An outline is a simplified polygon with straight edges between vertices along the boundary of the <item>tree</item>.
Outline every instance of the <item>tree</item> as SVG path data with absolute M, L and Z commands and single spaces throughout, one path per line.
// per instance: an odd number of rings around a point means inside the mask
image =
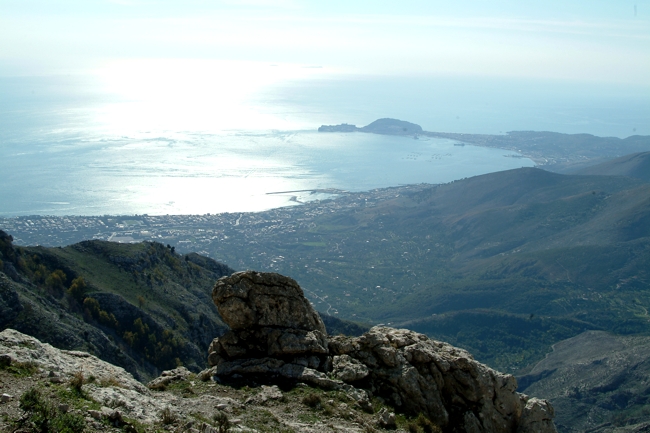
M 77 302 L 82 303 L 84 300 L 87 290 L 87 286 L 83 277 L 76 277 L 72 282 L 70 286 L 67 291 L 68 295 L 77 301 Z

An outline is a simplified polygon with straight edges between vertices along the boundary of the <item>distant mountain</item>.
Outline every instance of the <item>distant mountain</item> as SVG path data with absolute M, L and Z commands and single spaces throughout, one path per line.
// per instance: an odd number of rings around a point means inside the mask
M 408 135 L 410 136 L 419 134 L 423 131 L 421 126 L 405 121 L 389 118 L 383 118 L 377 120 L 366 126 L 360 128 L 350 124 L 328 125 L 323 125 L 317 130 L 320 132 L 363 132 L 390 135 Z
M 526 375 L 518 378 L 520 391 L 552 400 L 557 410 L 556 424 L 560 432 L 588 431 L 593 432 L 637 432 L 650 430 L 650 336 L 620 336 L 600 331 L 589 331 L 554 345 L 552 352 Z
M 639 152 L 604 162 L 600 164 L 584 168 L 576 171 L 575 174 L 590 175 L 603 175 L 626 176 L 641 179 L 650 183 L 650 152 Z
M 422 129 L 420 125 L 395 119 L 387 118 L 383 118 L 375 121 L 364 127 L 360 128 L 361 131 L 379 134 L 394 135 L 414 135 L 422 133 Z
M 650 150 L 650 136 L 642 136 L 636 135 L 625 138 L 611 137 L 601 137 L 588 134 L 568 134 L 544 131 L 512 131 L 498 135 L 454 133 L 426 132 L 422 134 L 428 136 L 453 139 L 463 142 L 486 147 L 506 149 L 520 152 L 524 156 L 531 158 L 537 165 L 551 171 L 563 173 L 570 173 L 581 168 L 603 162 L 609 159 L 636 152 L 644 152 Z

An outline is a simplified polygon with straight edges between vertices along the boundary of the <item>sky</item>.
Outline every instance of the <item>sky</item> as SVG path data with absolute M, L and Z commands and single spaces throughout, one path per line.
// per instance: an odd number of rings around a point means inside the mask
M 472 0 L 454 2 L 431 0 L 372 1 L 228 0 L 77 0 L 0 0 L 0 76 L 37 76 L 59 74 L 136 72 L 149 77 L 151 70 L 172 69 L 180 74 L 198 64 L 209 64 L 212 69 L 227 70 L 232 77 L 240 76 L 244 66 L 284 66 L 281 73 L 291 76 L 327 74 L 348 74 L 416 76 L 471 76 L 576 81 L 650 87 L 650 0 L 533 1 L 529 0 L 480 1 Z M 271 81 L 274 75 L 266 70 L 263 75 Z

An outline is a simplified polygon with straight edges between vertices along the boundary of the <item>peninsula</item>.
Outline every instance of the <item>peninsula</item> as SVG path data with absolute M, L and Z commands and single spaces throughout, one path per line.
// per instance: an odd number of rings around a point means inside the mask
M 623 156 L 650 150 L 650 136 L 633 135 L 626 138 L 610 137 L 600 137 L 589 134 L 567 134 L 544 131 L 513 131 L 497 135 L 424 131 L 420 125 L 396 119 L 381 118 L 362 128 L 346 123 L 338 125 L 322 125 L 317 131 L 322 132 L 362 132 L 389 135 L 441 138 L 453 140 L 459 143 L 514 151 L 534 161 L 537 166 L 553 172 L 568 174 L 577 173 L 581 170 Z

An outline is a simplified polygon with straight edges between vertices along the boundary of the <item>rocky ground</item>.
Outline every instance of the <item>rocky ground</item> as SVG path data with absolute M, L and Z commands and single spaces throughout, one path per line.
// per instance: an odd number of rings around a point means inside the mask
M 302 384 L 286 389 L 249 383 L 245 385 L 225 385 L 210 380 L 204 381 L 184 368 L 168 371 L 145 387 L 123 370 L 80 352 L 61 351 L 30 337 L 11 330 L 5 330 L 0 335 L 0 352 L 5 354 L 0 372 L 0 431 L 39 431 L 39 412 L 46 412 L 49 419 L 49 431 L 148 432 L 166 431 L 181 432 L 368 432 L 390 429 L 400 431 L 436 431 L 436 427 L 424 418 L 407 418 L 401 415 L 391 416 L 392 409 L 377 399 L 372 400 L 372 407 L 362 409 L 353 397 L 342 391 L 327 391 Z M 40 405 L 47 409 L 33 408 L 25 411 L 27 396 L 36 394 L 40 395 Z

